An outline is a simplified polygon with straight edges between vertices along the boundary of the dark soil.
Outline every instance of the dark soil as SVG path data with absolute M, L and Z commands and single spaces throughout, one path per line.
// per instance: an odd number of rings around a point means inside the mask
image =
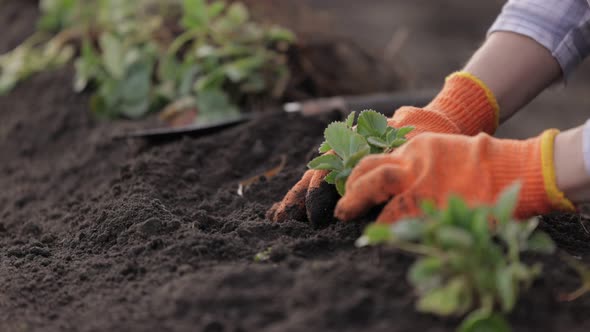
M 0 309 L 0 331 L 327 331 L 452 331 L 458 320 L 443 320 L 414 312 L 414 297 L 404 275 L 413 258 L 386 248 L 355 249 L 353 243 L 364 226 L 358 223 L 338 223 L 319 230 L 304 222 L 271 223 L 264 219 L 265 211 L 297 181 L 321 140 L 321 132 L 330 118 L 310 119 L 278 114 L 206 138 L 181 140 L 153 147 L 137 141 L 111 141 L 110 135 L 142 124 L 120 122 L 108 123 L 95 120 L 87 109 L 87 97 L 71 93 L 71 68 L 37 76 L 24 83 L 7 97 L 0 97 Z M 590 295 L 568 304 L 556 301 L 559 294 L 577 288 L 578 277 L 556 257 L 544 258 L 545 274 L 522 298 L 510 319 L 515 331 L 588 331 L 590 327 Z M 561 249 L 585 258 L 590 252 L 590 236 L 578 215 L 556 215 L 543 218 L 542 227 L 555 239 Z M 9 36 L 19 39 L 28 33 L 9 22 L 31 20 L 34 1 L 4 1 L 0 16 L 2 27 L 10 25 Z M 276 166 L 282 154 L 287 154 L 287 167 L 277 177 L 250 187 L 242 197 L 237 194 L 238 182 Z M 255 262 L 253 256 L 271 247 L 269 261 Z M 14 46 L 14 40 L 2 40 L 0 51 Z

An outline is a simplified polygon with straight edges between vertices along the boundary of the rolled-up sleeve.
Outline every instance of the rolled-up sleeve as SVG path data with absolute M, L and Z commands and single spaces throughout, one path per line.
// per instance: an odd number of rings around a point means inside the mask
M 559 63 L 566 78 L 576 67 L 583 60 L 590 54 L 590 3 L 586 0 L 510 0 L 504 6 L 501 13 L 489 30 L 488 34 L 498 31 L 509 31 L 530 37 L 548 49 Z

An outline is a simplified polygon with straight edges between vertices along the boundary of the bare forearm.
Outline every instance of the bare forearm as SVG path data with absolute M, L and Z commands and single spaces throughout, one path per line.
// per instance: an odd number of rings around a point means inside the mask
M 515 33 L 507 32 L 496 32 L 491 34 L 485 42 L 472 57 L 463 70 L 471 73 L 479 78 L 488 86 L 495 96 L 500 107 L 500 122 L 505 121 L 561 76 L 561 70 L 559 64 L 547 49 L 532 39 Z
M 562 72 L 557 61 L 546 48 L 530 38 L 510 32 L 497 32 L 492 34 L 473 56 L 465 67 L 465 71 L 472 73 L 483 81 L 494 94 L 500 107 L 500 120 L 504 121 L 524 106 L 551 84 L 561 77 Z M 561 133 L 555 138 L 554 159 L 557 186 L 569 199 L 576 203 L 590 202 L 590 177 L 584 163 L 583 144 L 583 138 L 584 125 Z

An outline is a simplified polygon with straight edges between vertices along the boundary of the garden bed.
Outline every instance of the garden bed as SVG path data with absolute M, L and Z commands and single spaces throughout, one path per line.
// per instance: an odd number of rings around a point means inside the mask
M 71 92 L 72 68 L 58 71 L 39 75 L 18 86 L 10 95 L 0 98 L 0 296 L 0 331 L 323 331 L 327 330 L 402 331 L 452 331 L 459 320 L 443 320 L 415 312 L 412 291 L 404 275 L 414 258 L 387 248 L 354 248 L 354 243 L 365 226 L 361 223 L 338 223 L 319 230 L 303 222 L 272 223 L 265 219 L 265 211 L 297 181 L 319 145 L 323 129 L 333 116 L 312 119 L 279 113 L 205 138 L 180 140 L 154 147 L 138 141 L 112 141 L 111 134 L 141 126 L 142 122 L 100 122 L 89 113 L 87 96 Z M 571 302 L 558 302 L 559 295 L 577 288 L 580 279 L 556 255 L 544 259 L 544 274 L 522 298 L 509 319 L 515 331 L 587 331 L 590 327 L 590 296 Z M 549 233 L 561 249 L 585 258 L 590 251 L 590 235 L 578 215 L 555 215 L 542 218 L 542 229 Z M 286 167 L 277 177 L 251 186 L 241 196 L 237 194 L 238 182 L 276 166 L 286 154 Z M 21 8 L 0 14 L 3 26 L 9 24 L 9 38 L 23 38 L 27 28 L 17 30 L 14 18 L 27 19 Z M 272 247 L 268 261 L 256 262 L 253 256 Z M 15 40 L 0 41 L 2 51 L 14 46 Z

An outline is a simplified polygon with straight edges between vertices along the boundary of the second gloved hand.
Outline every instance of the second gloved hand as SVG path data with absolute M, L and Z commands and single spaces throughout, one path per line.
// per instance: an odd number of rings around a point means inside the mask
M 556 185 L 553 156 L 554 139 L 558 130 L 548 130 L 538 137 L 524 141 L 497 139 L 485 134 L 480 134 L 474 137 L 455 135 L 426 133 L 416 137 L 390 154 L 368 156 L 357 165 L 348 179 L 346 186 L 346 194 L 337 204 L 335 215 L 338 219 L 346 221 L 358 218 L 374 206 L 386 203 L 377 221 L 387 223 L 394 222 L 401 218 L 420 215 L 419 207 L 422 200 L 431 200 L 439 207 L 443 207 L 451 194 L 460 195 L 470 204 L 492 204 L 504 189 L 518 180 L 522 185 L 515 213 L 516 217 L 523 218 L 546 213 L 555 210 L 572 211 L 574 207 L 559 190 Z
M 411 125 L 415 129 L 407 136 L 410 138 L 422 133 L 429 132 L 470 135 L 474 135 L 481 132 L 493 133 L 498 125 L 498 106 L 494 96 L 484 83 L 469 73 L 463 72 L 451 74 L 446 80 L 443 88 L 433 101 L 423 108 L 413 107 L 403 107 L 397 110 L 394 115 L 388 122 L 390 126 L 398 128 Z M 273 221 L 283 221 L 291 219 L 308 220 L 316 224 L 324 224 L 331 221 L 332 210 L 339 197 L 335 189 L 324 181 L 327 171 L 308 170 L 301 179 L 285 196 L 282 201 L 274 204 L 267 214 L 267 218 Z

